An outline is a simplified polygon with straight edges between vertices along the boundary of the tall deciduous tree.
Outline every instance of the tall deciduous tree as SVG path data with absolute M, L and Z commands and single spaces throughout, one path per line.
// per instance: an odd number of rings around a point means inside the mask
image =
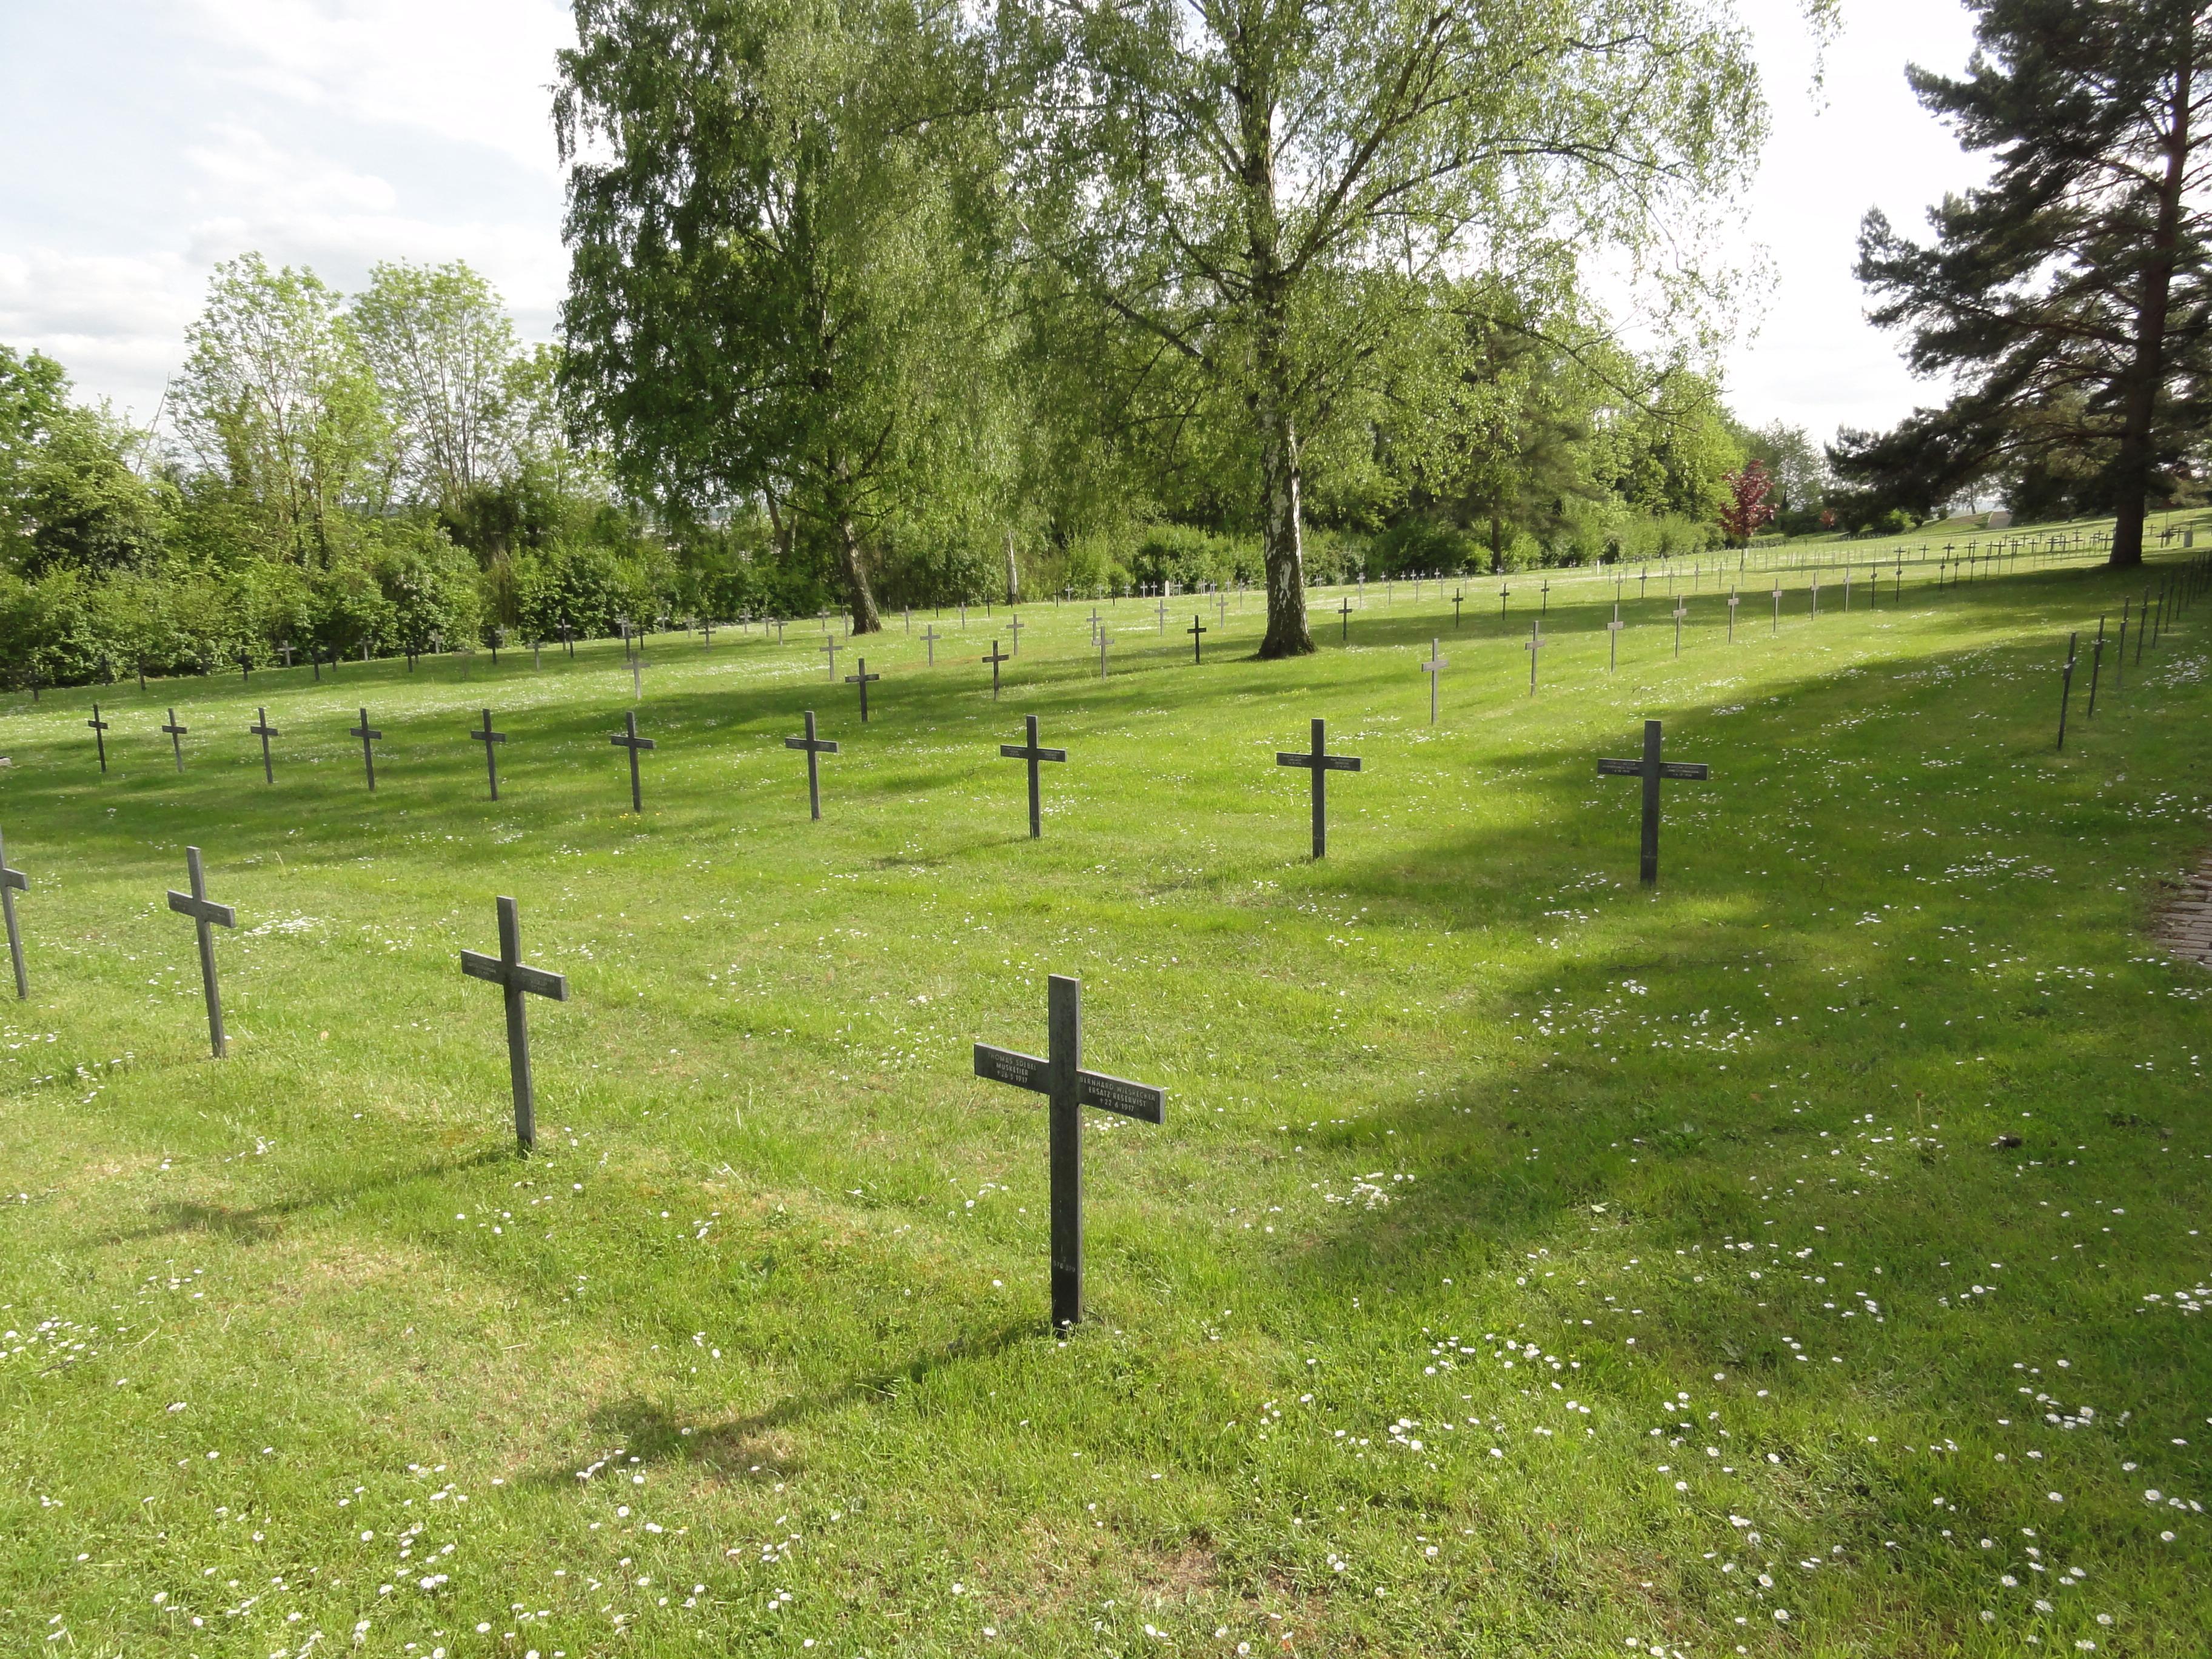
M 432 268 L 402 263 L 377 264 L 368 289 L 355 297 L 351 309 L 354 325 L 395 427 L 406 479 L 423 498 L 452 512 L 460 509 L 477 491 L 506 477 L 513 468 L 514 443 L 508 424 L 509 390 L 520 349 L 515 331 L 499 295 L 488 282 L 463 262 Z
M 866 550 L 870 529 L 920 496 L 939 425 L 955 424 L 970 393 L 975 319 L 989 312 L 953 228 L 959 123 L 942 118 L 952 100 L 940 81 L 953 57 L 954 16 L 910 0 L 575 0 L 579 46 L 562 54 L 555 113 L 570 181 L 566 234 L 573 254 L 562 379 L 632 489 L 692 505 L 763 498 L 782 526 L 823 541 L 842 576 L 857 633 L 880 627 Z
M 341 507 L 386 453 L 386 428 L 374 380 L 339 295 L 307 270 L 271 270 L 258 252 L 216 266 L 204 312 L 186 333 L 189 356 L 173 389 L 179 430 L 205 466 L 221 471 L 255 504 L 274 550 L 291 557 L 328 562 L 340 525 Z
M 1030 229 L 1039 255 L 1073 274 L 1097 303 L 1241 401 L 1250 423 L 1270 612 L 1262 656 L 1310 651 L 1304 595 L 1302 447 L 1407 327 L 1425 328 L 1427 286 L 1462 266 L 1598 243 L 1647 252 L 1668 219 L 1736 179 L 1763 132 L 1763 112 L 1744 35 L 1702 0 L 1016 0 L 1024 46 L 1036 52 L 1046 158 L 1033 188 Z
M 1920 411 L 1887 441 L 1856 434 L 1837 455 L 1845 476 L 1900 494 L 1936 500 L 1996 471 L 2049 479 L 2086 456 L 2094 463 L 2081 502 L 2114 512 L 2113 565 L 2140 564 L 2146 507 L 2212 415 L 2212 274 L 2206 242 L 2212 226 L 2212 6 L 2203 0 L 1978 0 L 1978 50 L 1961 79 L 1912 68 L 1908 77 L 1923 105 L 1953 124 L 1965 148 L 1996 157 L 1992 181 L 1932 210 L 1933 245 L 1914 244 L 1872 211 L 1863 224 L 1859 276 L 1881 297 L 1874 320 L 1909 332 L 1908 360 L 1919 373 L 1955 374 L 1961 390 L 1946 408 Z

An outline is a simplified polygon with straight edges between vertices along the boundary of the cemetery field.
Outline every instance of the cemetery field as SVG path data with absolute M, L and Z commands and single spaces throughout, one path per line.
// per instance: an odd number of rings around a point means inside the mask
M 2212 836 L 2212 606 L 2167 617 L 2156 645 L 2079 659 L 2064 752 L 2055 748 L 2065 640 L 2188 568 L 2178 547 L 2136 578 L 2027 559 L 1959 586 L 1915 567 L 1877 598 L 1803 570 L 1747 576 L 1733 643 L 1711 568 L 1669 596 L 1628 576 L 1613 672 L 1610 574 L 1468 581 L 1460 626 L 1434 583 L 1315 601 L 1316 658 L 1259 664 L 1257 600 L 1105 603 L 1107 678 L 1081 604 L 1030 604 L 997 703 L 982 656 L 1006 617 L 924 613 L 866 641 L 870 722 L 819 623 L 652 639 L 637 702 L 620 644 L 254 674 L 103 689 L 106 775 L 76 690 L 0 708 L 0 810 L 32 990 L 0 1015 L 0 1652 L 88 1656 L 1273 1655 L 2202 1655 L 2212 1643 L 2212 1263 L 2204 968 L 2170 957 L 2151 930 Z M 1063 1341 L 1048 1329 L 1045 1103 L 972 1074 L 975 1042 L 1042 1054 L 1048 974 L 1082 978 L 1086 1065 L 1168 1091 L 1163 1125 L 1087 1112 L 1088 1320 Z M 516 1154 L 499 990 L 459 972 L 460 950 L 497 951 L 496 895 L 519 900 L 524 958 L 568 978 L 568 1002 L 530 999 L 539 1145 Z M 1647 716 L 1710 781 L 1666 782 L 1660 886 L 1638 884 L 1638 782 L 1595 768 L 1638 753 Z M 191 922 L 167 908 L 193 844 L 237 928 L 215 930 L 231 1054 L 211 1059 Z M 1308 774 L 1274 763 L 1319 718 L 1361 772 L 1331 774 L 1328 857 L 1309 858 Z M 1028 838 L 1022 717 L 1070 758 L 1042 768 L 1042 839 Z M 796 735 L 808 708 L 833 740 L 813 823 Z M 494 804 L 472 728 L 488 706 L 505 742 Z M 611 735 L 637 712 L 644 812 Z M 363 704 L 381 739 L 370 794 L 355 727 Z M 1449 660 L 1429 725 L 1430 642 Z M 275 782 L 248 728 L 266 707 Z

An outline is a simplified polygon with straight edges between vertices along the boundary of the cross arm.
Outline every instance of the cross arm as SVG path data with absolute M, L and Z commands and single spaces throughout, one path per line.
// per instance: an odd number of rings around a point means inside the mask
M 27 891 L 29 887 L 26 872 L 0 865 L 0 887 Z
M 564 1002 L 569 999 L 565 975 L 518 963 L 510 966 L 498 957 L 465 950 L 460 952 L 462 970 L 466 975 Z
M 810 750 L 822 753 L 839 753 L 839 744 L 834 740 L 811 739 L 803 738 L 787 738 L 784 741 L 786 748 L 796 750 Z
M 1029 748 L 1024 746 L 1002 744 L 1001 748 L 1002 757 L 1038 761 L 1066 762 L 1068 752 L 1063 749 Z
M 974 1068 L 976 1078 L 1004 1083 L 1039 1093 L 1049 1093 L 1048 1062 L 1042 1058 L 980 1043 L 974 1044 Z
M 1152 1085 L 1080 1070 L 1077 1074 L 1079 1098 L 1083 1104 L 1157 1125 L 1164 1122 L 1165 1091 Z
M 167 895 L 168 906 L 173 911 L 226 927 L 234 927 L 235 924 L 235 908 L 169 890 Z
M 654 739 L 632 736 L 626 733 L 617 733 L 611 736 L 610 740 L 612 746 L 622 746 L 636 750 L 653 750 L 658 747 Z
M 1661 763 L 1660 775 L 1664 778 L 1691 781 L 1708 781 L 1711 773 L 1709 765 L 1703 763 Z

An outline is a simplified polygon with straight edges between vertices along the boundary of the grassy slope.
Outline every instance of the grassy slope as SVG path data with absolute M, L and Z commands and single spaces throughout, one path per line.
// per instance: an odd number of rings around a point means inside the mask
M 2199 610 L 2053 755 L 2057 636 L 2120 601 L 2110 577 L 2023 568 L 2006 580 L 1810 619 L 1800 577 L 1778 639 L 1751 602 L 1734 647 L 1707 590 L 1677 662 L 1656 582 L 1608 677 L 1598 583 L 1555 583 L 1541 695 L 1527 697 L 1524 623 L 1371 592 L 1352 645 L 1289 666 L 1243 660 L 1260 618 L 1232 613 L 1204 668 L 1126 604 L 1104 685 L 1076 607 L 1036 606 L 1003 702 L 990 704 L 979 617 L 929 671 L 895 619 L 865 732 L 810 633 L 656 643 L 644 703 L 648 813 L 627 814 L 620 654 L 346 670 L 117 691 L 112 776 L 96 775 L 74 695 L 0 720 L 0 829 L 24 868 L 34 998 L 6 1006 L 0 1063 L 0 1650 L 89 1654 L 1109 1653 L 1820 1653 L 2203 1652 L 2206 1519 L 2143 1495 L 2204 1499 L 2212 1367 L 2207 1300 L 2200 973 L 2148 945 L 2145 917 L 2202 841 L 2209 663 Z M 1092 1324 L 1065 1345 L 1044 1334 L 1042 1103 L 968 1076 L 971 1040 L 1041 1047 L 1048 971 L 1085 977 L 1090 1064 L 1170 1088 L 1164 1129 L 1093 1116 L 1088 1138 Z M 517 895 L 530 958 L 569 973 L 574 1001 L 533 1006 L 544 1156 L 512 1155 L 496 994 L 458 974 L 455 951 L 495 946 L 492 894 Z M 1635 785 L 1592 775 L 1654 714 L 1714 782 L 1669 787 L 1665 886 L 1635 885 Z M 161 905 L 192 841 L 242 926 L 221 941 L 234 1057 L 208 1060 L 189 926 Z M 1304 860 L 1304 777 L 1271 764 L 1319 713 L 1367 772 L 1335 780 L 1332 859 Z M 1029 711 L 1074 758 L 1048 774 L 1046 839 L 1024 836 L 1021 768 L 995 757 Z M 806 821 L 801 760 L 779 745 L 811 706 L 847 751 L 825 763 L 826 822 Z M 487 701 L 511 737 L 494 806 L 466 728 Z M 363 701 L 388 735 L 372 799 L 345 728 Z M 262 702 L 284 732 L 273 790 L 243 729 Z M 1419 665 L 1436 633 L 1453 660 L 1435 731 Z M 171 700 L 194 730 L 181 778 L 155 727 Z

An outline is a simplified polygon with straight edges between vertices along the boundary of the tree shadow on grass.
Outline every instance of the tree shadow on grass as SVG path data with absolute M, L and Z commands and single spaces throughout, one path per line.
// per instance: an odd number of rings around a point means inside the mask
M 804 1466 L 775 1450 L 777 1431 L 837 1413 L 850 1405 L 893 1405 L 905 1393 L 949 1367 L 990 1359 L 1026 1341 L 1051 1340 L 1048 1333 L 1028 1322 L 1016 1322 L 920 1350 L 900 1364 L 850 1378 L 842 1383 L 787 1397 L 762 1411 L 715 1423 L 684 1424 L 660 1402 L 634 1395 L 601 1404 L 586 1419 L 592 1437 L 611 1447 L 607 1459 L 621 1458 L 623 1469 L 661 1464 L 695 1466 L 732 1480 L 788 1480 Z M 517 1485 L 546 1490 L 574 1486 L 583 1471 L 542 1469 L 521 1477 Z
M 290 1217 L 421 1182 L 433 1181 L 495 1163 L 511 1160 L 513 1153 L 504 1146 L 488 1146 L 461 1158 L 441 1160 L 412 1169 L 394 1170 L 350 1184 L 301 1194 L 257 1206 L 233 1206 L 187 1200 L 164 1202 L 153 1206 L 152 1218 L 143 1226 L 112 1232 L 96 1242 L 104 1247 L 200 1232 L 251 1243 L 275 1237 Z

